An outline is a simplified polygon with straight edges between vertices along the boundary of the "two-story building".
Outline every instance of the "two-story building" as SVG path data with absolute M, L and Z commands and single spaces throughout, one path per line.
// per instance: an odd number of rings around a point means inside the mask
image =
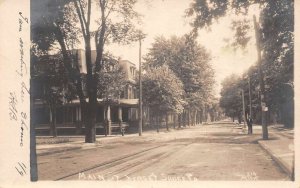
M 79 99 L 75 98 L 67 102 L 62 98 L 63 102 L 55 107 L 56 111 L 55 119 L 53 117 L 53 113 L 49 106 L 45 100 L 47 96 L 47 91 L 45 83 L 46 78 L 34 77 L 31 82 L 31 88 L 33 101 L 32 102 L 32 122 L 35 126 L 37 135 L 44 135 L 51 134 L 51 124 L 55 121 L 58 135 L 69 134 L 83 134 L 85 128 L 84 121 L 84 117 L 82 117 L 81 109 Z M 119 126 L 122 125 L 130 128 L 136 126 L 138 121 L 138 101 L 135 77 L 136 77 L 136 65 L 126 60 L 117 61 L 125 73 L 126 81 L 126 85 L 120 97 L 109 102 L 99 98 L 97 106 L 96 127 L 97 134 L 112 134 L 113 130 L 117 131 Z M 85 58 L 85 50 L 72 50 L 73 61 L 72 64 L 77 63 L 83 78 L 87 72 Z M 92 50 L 92 61 L 95 62 L 96 56 L 96 52 Z M 38 67 L 45 67 L 42 62 L 38 62 Z

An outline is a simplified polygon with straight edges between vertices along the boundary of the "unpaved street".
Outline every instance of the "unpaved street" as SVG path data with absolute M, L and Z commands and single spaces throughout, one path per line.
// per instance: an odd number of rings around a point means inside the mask
M 38 156 L 38 170 L 40 180 L 94 180 L 98 181 L 111 180 L 203 180 L 289 180 L 288 176 L 284 173 L 263 149 L 257 144 L 257 140 L 261 138 L 261 134 L 259 133 L 249 136 L 244 133 L 232 124 L 216 124 L 212 125 L 200 125 L 180 130 L 176 130 L 166 133 L 144 133 L 143 137 L 133 136 L 120 137 L 103 141 L 99 138 L 96 144 L 88 144 L 80 143 L 80 147 L 62 152 L 50 153 Z

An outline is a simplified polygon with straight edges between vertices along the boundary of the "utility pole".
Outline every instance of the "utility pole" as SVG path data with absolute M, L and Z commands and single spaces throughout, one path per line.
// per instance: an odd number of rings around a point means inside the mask
M 257 58 L 259 70 L 259 77 L 261 101 L 261 107 L 262 125 L 262 135 L 264 140 L 267 140 L 268 138 L 268 131 L 266 117 L 266 113 L 268 109 L 266 105 L 265 94 L 264 78 L 262 69 L 261 54 L 261 49 L 260 42 L 261 38 L 260 37 L 260 33 L 258 30 L 258 24 L 256 20 L 256 16 L 254 14 L 253 16 L 254 26 L 256 39 L 257 53 L 258 57 Z
M 246 127 L 245 122 L 246 122 L 245 111 L 245 104 L 244 95 L 244 91 L 242 88 L 242 98 L 243 112 L 243 119 L 244 123 L 243 121 L 244 129 Z
M 142 37 L 140 33 L 139 40 L 139 129 L 138 127 L 139 136 L 142 136 L 142 125 L 143 117 L 142 100 L 142 78 L 141 74 L 142 70 L 141 61 L 141 43 Z
M 249 107 L 250 105 L 249 110 L 249 118 L 252 119 L 252 97 L 251 84 L 251 80 L 249 76 L 248 80 L 249 94 Z
M 253 119 L 252 115 L 253 117 L 252 112 L 252 98 L 251 83 L 251 79 L 249 76 L 248 78 L 249 94 L 249 118 L 248 122 L 249 120 L 248 125 L 249 123 L 248 128 L 248 134 L 252 134 L 253 132 L 252 125 L 253 121 L 252 117 Z

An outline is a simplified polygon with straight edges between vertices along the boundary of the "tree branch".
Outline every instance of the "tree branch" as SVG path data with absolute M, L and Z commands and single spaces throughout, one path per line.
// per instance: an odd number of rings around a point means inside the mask
M 86 32 L 89 33 L 90 20 L 91 14 L 91 0 L 88 0 L 88 6 L 87 17 Z
M 71 63 L 71 60 L 66 47 L 64 40 L 63 34 L 58 24 L 54 24 L 55 31 L 54 33 L 56 38 L 58 42 L 61 47 L 62 52 L 63 56 L 63 64 L 66 69 L 65 69 L 67 76 L 68 74 L 68 79 L 72 82 L 74 82 L 74 77 L 77 82 L 75 82 L 77 93 L 80 100 L 80 101 L 86 103 L 82 87 L 81 85 L 82 81 L 81 77 L 79 72 L 75 72 L 70 63 Z
M 108 17 L 111 13 L 113 9 L 115 4 L 112 4 L 108 11 L 107 16 L 106 14 L 105 19 L 106 21 Z
M 86 35 L 85 26 L 82 16 L 85 16 L 83 15 L 82 14 L 79 7 L 77 3 L 78 3 L 78 0 L 74 0 L 74 2 L 76 9 L 77 14 L 79 18 L 82 31 L 84 39 L 85 41 L 86 39 Z
M 82 16 L 85 26 L 87 25 L 87 22 L 85 18 L 84 10 L 82 4 L 80 0 L 78 0 L 79 2 L 80 9 L 83 16 Z
M 95 73 L 99 72 L 101 68 L 101 61 L 103 57 L 104 45 L 104 37 L 106 30 L 105 10 L 105 0 L 103 0 L 103 2 L 100 0 L 99 0 L 101 11 L 101 23 L 100 34 L 97 46 L 97 55 L 96 62 Z M 94 74 L 97 75 L 99 74 Z
M 98 29 L 95 34 L 95 41 L 96 51 L 98 51 L 98 41 L 99 29 Z

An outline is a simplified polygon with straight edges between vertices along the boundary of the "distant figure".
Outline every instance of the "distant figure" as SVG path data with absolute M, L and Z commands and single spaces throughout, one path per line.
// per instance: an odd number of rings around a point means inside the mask
M 253 132 L 252 125 L 253 121 L 252 116 L 251 118 L 248 111 L 246 111 L 245 114 L 245 118 L 247 123 L 248 129 L 248 134 L 252 134 Z

